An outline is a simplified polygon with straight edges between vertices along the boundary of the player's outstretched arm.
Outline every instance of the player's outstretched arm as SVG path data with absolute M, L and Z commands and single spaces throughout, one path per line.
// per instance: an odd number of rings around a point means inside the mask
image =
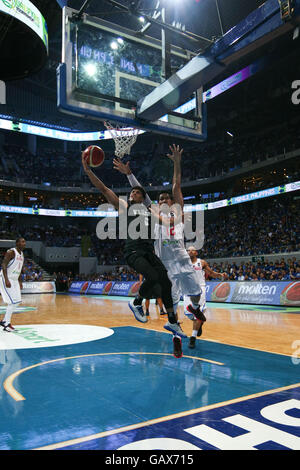
M 126 175 L 130 184 L 132 187 L 139 186 L 143 187 L 139 182 L 135 176 L 133 174 L 130 168 L 129 162 L 128 161 L 125 165 L 120 159 L 116 158 L 113 161 L 113 168 Z M 144 205 L 148 208 L 151 204 L 151 200 L 148 194 L 146 192 L 146 196 L 144 201 Z
M 219 273 L 212 270 L 206 261 L 202 260 L 201 259 L 202 263 L 203 269 L 208 275 L 209 276 L 213 278 L 220 278 L 224 279 L 224 280 L 228 278 L 227 273 Z
M 109 203 L 113 205 L 118 211 L 121 207 L 124 209 L 127 207 L 126 202 L 121 199 L 110 189 L 95 175 L 91 169 L 87 164 L 82 153 L 82 163 L 84 171 L 89 178 L 92 184 L 102 193 Z
M 167 154 L 167 157 L 172 160 L 174 165 L 173 180 L 172 192 L 175 203 L 180 204 L 182 208 L 184 204 L 184 202 L 181 187 L 181 157 L 184 149 L 180 149 L 179 145 L 172 144 L 174 145 L 170 146 L 171 154 Z

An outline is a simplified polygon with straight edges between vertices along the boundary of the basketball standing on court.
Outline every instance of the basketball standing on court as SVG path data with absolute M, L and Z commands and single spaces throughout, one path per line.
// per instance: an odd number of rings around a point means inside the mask
M 21 291 L 22 287 L 21 276 L 24 260 L 23 250 L 25 249 L 26 243 L 25 238 L 18 238 L 16 241 L 16 247 L 7 250 L 2 263 L 2 269 L 0 273 L 0 290 L 3 301 L 7 304 L 6 312 L 4 318 L 0 323 L 4 331 L 9 332 L 14 331 L 14 327 L 11 324 L 11 318 L 18 305 L 21 301 Z

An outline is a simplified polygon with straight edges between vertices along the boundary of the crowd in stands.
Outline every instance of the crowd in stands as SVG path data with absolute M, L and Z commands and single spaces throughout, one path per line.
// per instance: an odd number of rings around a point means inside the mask
M 270 261 L 264 261 L 236 263 L 231 263 L 227 262 L 221 263 L 212 263 L 211 267 L 218 272 L 226 272 L 230 281 L 279 281 L 300 280 L 300 261 L 295 257 L 287 259 L 286 262 L 283 258 L 274 262 Z
M 229 281 L 287 281 L 300 280 L 300 261 L 293 257 L 285 261 L 283 258 L 275 261 L 270 261 L 258 260 L 254 262 L 229 263 L 231 262 L 212 263 L 210 265 L 214 271 L 227 274 Z M 139 275 L 131 269 L 127 267 L 116 266 L 111 272 L 107 272 L 86 274 L 75 274 L 71 272 L 65 273 L 54 273 L 54 276 L 58 283 L 58 288 L 67 291 L 72 282 L 79 281 L 139 281 Z M 207 278 L 208 281 L 216 279 Z
M 250 202 L 218 210 L 217 216 L 210 220 L 212 214 L 205 213 L 205 220 L 204 231 L 205 235 L 204 244 L 201 253 L 202 258 L 207 259 L 246 256 L 252 256 L 281 253 L 288 253 L 300 251 L 300 241 L 299 224 L 300 216 L 299 205 L 292 195 L 284 195 Z M 99 265 L 121 265 L 125 264 L 123 252 L 124 240 L 114 239 L 108 239 L 102 240 L 97 237 L 96 230 L 96 221 L 92 228 L 76 226 L 74 222 L 59 226 L 45 226 L 42 219 L 36 219 L 35 224 L 30 227 L 20 227 L 14 222 L 8 227 L 0 226 L 0 239 L 15 239 L 21 235 L 28 241 L 41 241 L 46 246 L 69 247 L 80 247 L 82 256 L 97 257 Z
M 25 258 L 21 277 L 22 281 L 23 282 L 27 281 L 25 282 L 43 281 L 44 279 L 43 272 L 39 266 L 35 263 L 31 259 Z
M 200 144 L 186 144 L 183 155 L 182 176 L 182 182 L 188 182 L 228 174 L 246 164 L 251 165 L 288 152 L 300 148 L 300 138 L 299 123 L 287 127 L 283 123 L 281 129 L 276 128 L 253 135 L 239 136 L 229 139 L 207 141 Z M 93 187 L 82 169 L 80 151 L 74 152 L 65 152 L 46 148 L 42 151 L 38 150 L 36 155 L 31 154 L 28 149 L 16 145 L 4 144 L 0 152 L 0 179 L 37 184 L 49 184 L 53 186 L 82 187 L 83 183 L 87 186 Z M 141 183 L 146 186 L 157 186 L 172 181 L 172 164 L 166 156 L 169 150 L 168 145 L 154 141 L 149 151 L 132 148 L 131 157 L 125 157 L 124 162 L 129 160 L 132 170 Z M 110 187 L 117 188 L 128 186 L 126 177 L 113 169 L 112 161 L 115 155 L 111 152 L 107 152 L 105 160 L 98 172 L 104 182 L 109 182 Z
M 299 205 L 290 198 L 285 199 L 277 198 L 276 202 L 267 200 L 262 204 L 244 204 L 242 210 L 235 210 L 231 212 L 222 211 L 222 216 L 215 222 L 205 226 L 205 242 L 202 251 L 202 257 L 207 258 L 245 256 L 273 253 L 295 252 L 300 250 L 300 233 L 299 224 L 300 216 Z

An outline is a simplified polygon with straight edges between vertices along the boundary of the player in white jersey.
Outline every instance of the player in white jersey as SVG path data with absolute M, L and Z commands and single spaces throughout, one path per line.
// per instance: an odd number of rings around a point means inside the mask
M 24 260 L 23 250 L 25 249 L 26 245 L 25 239 L 20 237 L 16 241 L 16 247 L 7 250 L 2 263 L 2 268 L 0 274 L 0 292 L 4 303 L 7 304 L 6 311 L 4 318 L 0 323 L 4 331 L 9 332 L 14 331 L 14 327 L 11 324 L 11 318 L 13 313 L 21 301 L 21 293 L 22 285 L 21 276 Z
M 187 249 L 187 253 L 189 256 L 198 279 L 198 284 L 201 289 L 200 308 L 204 315 L 206 311 L 206 275 L 213 278 L 221 278 L 224 280 L 228 277 L 226 273 L 219 273 L 211 269 L 209 265 L 205 260 L 198 258 L 198 252 L 196 248 L 191 246 Z M 189 319 L 193 320 L 193 330 L 192 335 L 189 342 L 189 348 L 194 349 L 197 336 L 201 337 L 203 321 L 197 318 L 193 315 L 189 313 L 187 308 L 190 302 L 189 298 L 184 294 L 184 310 Z
M 175 314 L 182 292 L 190 297 L 190 302 L 187 308 L 187 312 L 195 316 L 203 322 L 207 320 L 201 311 L 199 304 L 201 291 L 196 274 L 184 244 L 184 230 L 183 209 L 184 203 L 181 188 L 181 158 L 183 150 L 178 146 L 174 145 L 170 146 L 171 154 L 167 155 L 174 165 L 172 196 L 167 192 L 162 192 L 159 196 L 159 201 L 160 213 L 152 213 L 159 220 L 155 227 L 155 240 L 154 245 L 156 257 L 159 257 L 167 269 L 169 278 L 172 283 L 172 295 Z M 174 354 L 177 358 L 182 356 L 181 338 L 174 332 L 171 324 L 168 321 L 163 327 L 173 333 L 174 350 Z M 114 162 L 114 168 L 127 174 L 131 187 L 139 183 L 130 171 L 129 164 L 125 165 L 115 159 Z M 151 202 L 149 197 L 143 201 L 150 206 Z

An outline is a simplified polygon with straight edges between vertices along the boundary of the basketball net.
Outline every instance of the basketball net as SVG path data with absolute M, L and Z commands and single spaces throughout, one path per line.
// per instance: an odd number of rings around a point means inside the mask
M 129 128 L 124 126 L 113 127 L 110 122 L 107 121 L 103 123 L 108 130 L 115 143 L 115 155 L 120 158 L 124 158 L 124 155 L 129 155 L 132 147 L 136 141 L 140 129 L 133 128 Z

